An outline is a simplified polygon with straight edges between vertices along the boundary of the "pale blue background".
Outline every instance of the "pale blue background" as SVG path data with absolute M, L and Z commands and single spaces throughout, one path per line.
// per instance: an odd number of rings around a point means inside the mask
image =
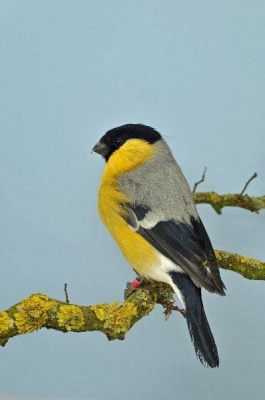
M 170 0 L 108 1 L 1 0 L 0 5 L 0 110 L 1 260 L 0 305 L 4 309 L 34 292 L 43 292 L 56 298 L 63 298 L 63 284 L 68 281 L 71 301 L 82 305 L 121 299 L 125 282 L 132 279 L 134 275 L 99 220 L 96 209 L 97 189 L 104 161 L 90 152 L 91 147 L 107 129 L 126 122 L 141 122 L 154 126 L 165 134 L 191 185 L 201 175 L 204 165 L 208 166 L 207 181 L 200 189 L 236 193 L 255 170 L 260 176 L 252 184 L 247 193 L 260 195 L 265 193 L 264 164 L 265 104 L 265 4 L 263 0 L 189 1 Z M 122 399 L 183 400 L 260 399 L 264 397 L 265 343 L 264 282 L 250 282 L 233 273 L 221 272 L 228 289 L 226 298 L 204 294 L 205 306 L 220 351 L 221 367 L 217 370 L 204 369 L 196 359 L 184 321 L 176 314 L 166 324 L 160 307 L 131 330 L 124 342 L 108 342 L 101 333 L 66 334 L 44 331 L 11 340 L 0 352 L 0 393 L 16 399 L 73 399 L 116 400 Z M 207 206 L 200 206 L 199 210 L 215 247 L 265 259 L 264 242 L 265 212 L 256 215 L 237 209 L 225 209 L 220 218 Z

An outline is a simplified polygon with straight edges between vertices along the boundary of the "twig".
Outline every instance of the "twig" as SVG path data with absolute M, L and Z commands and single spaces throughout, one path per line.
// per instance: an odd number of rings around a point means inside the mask
M 65 283 L 64 286 L 64 291 L 65 295 L 66 303 L 69 304 L 69 299 L 67 287 L 67 283 Z
M 234 194 L 223 194 L 221 195 L 217 193 L 213 192 L 197 192 L 193 194 L 194 198 L 196 204 L 210 204 L 218 214 L 221 214 L 222 208 L 227 207 L 238 207 L 243 208 L 252 212 L 258 213 L 260 210 L 265 209 L 265 196 L 254 197 L 254 196 L 250 197 L 246 195 Z
M 199 185 L 203 182 L 205 181 L 205 177 L 207 169 L 207 167 L 205 167 L 201 178 L 199 181 L 195 182 L 192 193 L 195 193 L 198 186 Z
M 251 181 L 257 177 L 259 175 L 255 172 L 249 179 L 245 184 L 243 189 L 240 194 L 240 196 L 242 196 L 246 190 Z

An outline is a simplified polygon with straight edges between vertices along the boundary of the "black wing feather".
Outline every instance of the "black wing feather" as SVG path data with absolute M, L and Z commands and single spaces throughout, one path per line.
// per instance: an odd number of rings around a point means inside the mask
M 146 229 L 139 225 L 146 215 L 150 210 L 149 208 L 136 205 L 132 206 L 127 204 L 126 208 L 128 211 L 126 221 L 135 229 L 139 229 L 136 231 L 161 253 L 181 268 L 196 282 L 212 292 L 216 292 L 220 294 L 224 294 L 224 285 L 221 279 L 214 252 L 208 235 L 200 219 L 192 218 L 190 224 L 172 219 L 158 222 L 152 229 Z M 138 222 L 136 227 L 135 218 Z M 209 267 L 210 271 L 205 267 Z

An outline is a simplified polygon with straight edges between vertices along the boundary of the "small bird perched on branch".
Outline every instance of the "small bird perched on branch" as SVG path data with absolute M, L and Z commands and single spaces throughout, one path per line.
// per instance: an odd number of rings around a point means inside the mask
M 197 356 L 202 363 L 210 367 L 219 367 L 219 361 L 217 348 L 204 311 L 201 294 L 201 288 L 223 296 L 225 287 L 221 279 L 213 249 L 206 231 L 198 215 L 189 186 L 164 139 L 155 129 L 141 124 L 128 124 L 109 130 L 94 147 L 93 151 L 102 155 L 106 161 L 99 191 L 98 207 L 101 218 L 130 264 L 141 277 L 167 283 L 173 288 L 184 308 L 189 331 Z

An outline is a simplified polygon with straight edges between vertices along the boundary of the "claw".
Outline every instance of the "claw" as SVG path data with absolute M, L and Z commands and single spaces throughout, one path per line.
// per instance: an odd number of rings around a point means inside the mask
M 174 306 L 174 302 L 170 303 L 163 305 L 165 309 L 163 313 L 165 314 L 165 320 L 167 320 L 169 318 L 173 311 L 175 311 L 180 312 L 183 316 L 185 319 L 186 315 L 186 310 L 178 307 L 179 306 Z

